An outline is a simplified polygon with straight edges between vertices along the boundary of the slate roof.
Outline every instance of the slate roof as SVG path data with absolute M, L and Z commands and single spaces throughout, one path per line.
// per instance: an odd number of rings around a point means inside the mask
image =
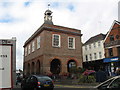
M 83 45 L 87 45 L 101 40 L 104 40 L 106 36 L 106 34 L 103 34 L 101 33 L 97 35 L 92 37 L 83 44 Z

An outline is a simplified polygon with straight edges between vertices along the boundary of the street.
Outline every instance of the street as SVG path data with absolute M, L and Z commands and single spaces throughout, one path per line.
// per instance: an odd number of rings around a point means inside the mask
M 83 85 L 66 85 L 58 84 L 53 85 L 56 86 L 53 88 L 57 89 L 55 88 L 93 88 L 95 86 Z M 20 84 L 16 85 L 18 86 L 14 86 L 17 88 L 21 88 Z

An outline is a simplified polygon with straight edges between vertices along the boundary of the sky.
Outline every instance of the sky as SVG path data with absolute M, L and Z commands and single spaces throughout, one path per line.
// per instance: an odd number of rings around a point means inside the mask
M 91 37 L 101 33 L 106 34 L 109 30 L 114 20 L 118 20 L 118 3 L 120 0 L 0 0 L 0 39 L 12 39 L 10 38 L 15 37 L 17 38 L 16 45 L 16 61 L 17 69 L 23 69 L 23 55 L 24 55 L 23 51 L 23 46 L 26 40 L 44 23 L 44 13 L 48 8 L 48 4 L 50 4 L 50 5 L 49 9 L 52 11 L 53 21 L 54 25 L 57 25 L 72 28 L 79 29 L 83 35 L 82 38 L 82 42 L 84 43 Z

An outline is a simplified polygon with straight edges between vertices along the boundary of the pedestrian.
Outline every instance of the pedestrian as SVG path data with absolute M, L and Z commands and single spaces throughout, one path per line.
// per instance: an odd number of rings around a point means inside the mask
M 100 71 L 96 72 L 96 82 L 100 82 L 98 83 L 105 81 L 107 78 L 107 76 L 105 72 L 100 69 L 98 70 Z
M 120 68 L 118 68 L 115 72 L 115 73 L 117 76 L 120 75 Z

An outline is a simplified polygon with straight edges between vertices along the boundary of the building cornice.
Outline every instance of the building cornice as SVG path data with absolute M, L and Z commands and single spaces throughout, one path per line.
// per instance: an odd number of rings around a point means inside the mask
M 55 25 L 43 24 L 30 38 L 26 41 L 23 47 L 24 47 L 30 42 L 38 35 L 43 31 L 45 30 L 50 31 L 59 32 L 63 33 L 68 34 L 79 36 L 82 36 L 81 31 L 77 29 L 69 28 Z M 73 31 L 68 31 L 71 30 Z

